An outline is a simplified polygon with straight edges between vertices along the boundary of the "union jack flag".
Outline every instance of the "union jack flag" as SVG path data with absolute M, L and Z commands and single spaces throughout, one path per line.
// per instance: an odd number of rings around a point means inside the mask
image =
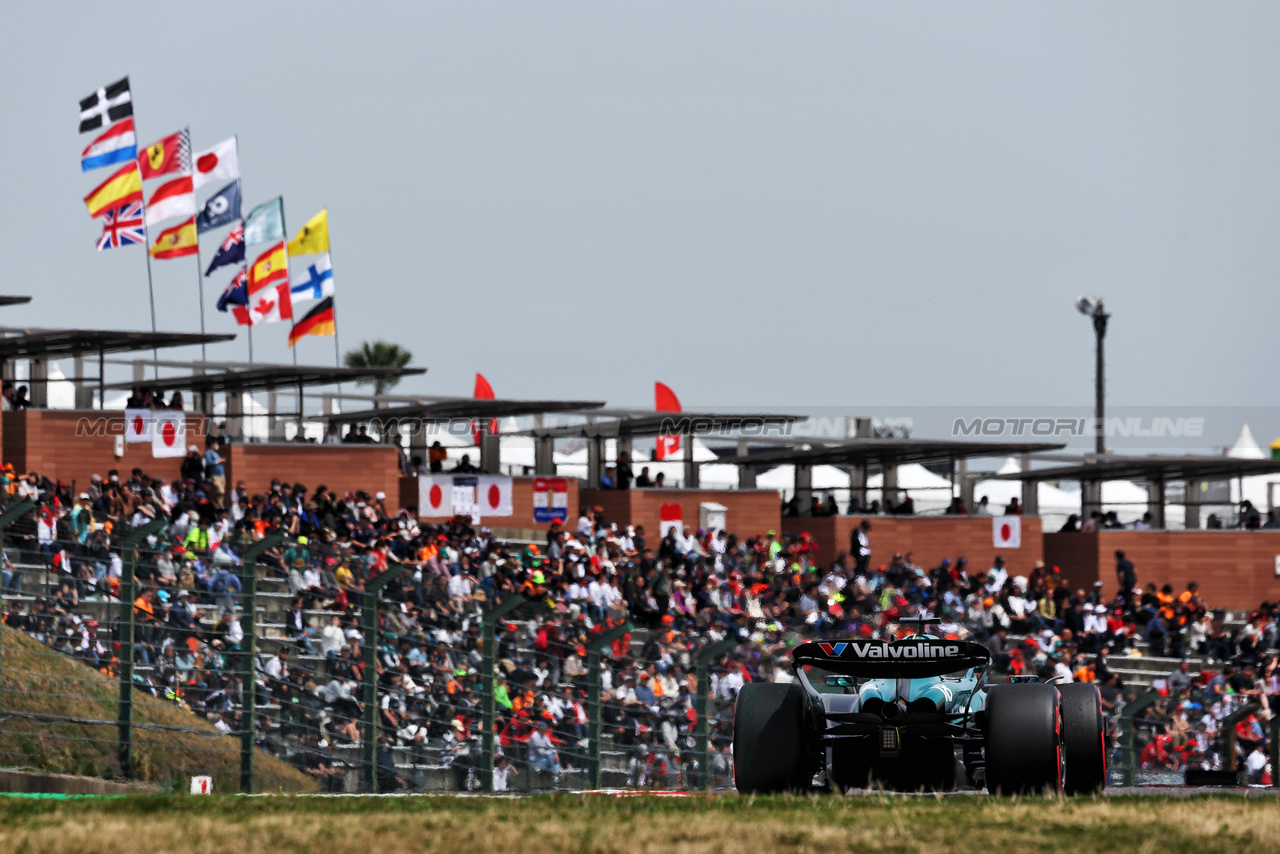
M 143 202 L 134 202 L 111 209 L 103 217 L 103 232 L 97 244 L 98 251 L 133 244 L 145 245 L 146 240 L 143 216 Z

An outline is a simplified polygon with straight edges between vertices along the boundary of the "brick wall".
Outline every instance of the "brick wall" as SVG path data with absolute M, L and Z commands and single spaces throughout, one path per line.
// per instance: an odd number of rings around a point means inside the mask
M 35 471 L 55 481 L 75 482 L 80 489 L 88 484 L 91 475 L 95 473 L 105 476 L 110 469 L 118 469 L 125 480 L 134 467 L 140 468 L 149 475 L 169 481 L 178 478 L 182 458 L 152 458 L 150 443 L 124 444 L 122 457 L 115 457 L 116 436 L 124 433 L 123 412 L 28 410 L 3 413 L 3 462 L 12 463 L 19 473 Z
M 788 518 L 782 520 L 783 531 L 795 535 L 808 531 L 815 540 L 825 561 L 833 560 L 839 553 L 848 551 L 851 533 L 865 517 L 871 521 L 870 539 L 872 551 L 871 563 L 876 566 L 889 563 L 894 553 L 914 552 L 914 563 L 927 568 L 937 566 L 944 557 L 954 561 L 961 556 L 967 558 L 971 566 L 988 569 L 997 555 L 1003 555 L 1011 575 L 1028 574 L 1037 560 L 1043 558 L 1041 523 L 1039 517 L 1021 517 L 1021 548 L 994 548 L 992 519 L 948 516 L 934 517 L 837 516 Z
M 363 491 L 373 495 L 380 491 L 385 492 L 390 504 L 398 498 L 400 477 L 397 449 L 389 446 L 344 444 L 324 445 L 283 443 L 269 444 L 235 443 L 230 446 L 228 478 L 229 487 L 243 479 L 250 495 L 268 490 L 271 480 L 278 477 L 285 484 L 301 483 L 311 491 L 322 484 L 339 495 L 349 492 Z
M 1261 602 L 1280 600 L 1280 578 L 1276 574 L 1276 563 L 1280 555 L 1280 531 L 1103 531 L 1095 534 L 1049 534 L 1044 536 L 1046 561 L 1060 566 L 1076 586 L 1090 586 L 1094 580 L 1102 580 L 1104 596 L 1114 596 L 1118 588 L 1115 572 L 1115 550 L 1120 549 L 1134 563 L 1140 585 L 1169 583 L 1180 592 L 1190 580 L 1200 583 L 1202 597 L 1210 607 L 1250 611 Z
M 660 507 L 664 504 L 680 504 L 684 523 L 696 529 L 698 525 L 700 504 L 717 503 L 726 507 L 725 515 L 727 531 L 746 537 L 780 527 L 780 494 L 773 490 L 696 490 L 674 489 L 632 489 L 628 490 L 582 490 L 581 504 L 589 507 L 600 506 L 607 521 L 625 525 L 643 525 L 650 541 L 655 543 L 660 521 Z M 576 518 L 576 505 L 570 504 Z

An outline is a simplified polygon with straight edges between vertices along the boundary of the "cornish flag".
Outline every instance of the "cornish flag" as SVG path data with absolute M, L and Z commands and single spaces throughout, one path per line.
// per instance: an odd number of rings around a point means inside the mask
M 126 443 L 143 443 L 152 441 L 151 427 L 152 419 L 152 411 L 145 409 L 125 409 L 125 437 Z
M 153 412 L 152 457 L 157 458 L 184 457 L 186 453 L 185 438 L 185 414 L 180 411 L 163 410 Z
M 133 115 L 129 80 L 127 76 L 120 80 L 99 89 L 92 94 L 80 100 L 80 119 L 79 132 L 83 133 L 97 130 L 107 124 L 118 122 Z
M 1017 549 L 1021 547 L 1021 534 L 1020 525 L 1021 517 L 1014 515 L 993 517 L 993 545 L 997 548 L 1006 548 Z
M 120 206 L 109 211 L 102 217 L 103 231 L 97 244 L 98 251 L 134 244 L 145 245 L 146 239 L 142 202 L 135 202 Z

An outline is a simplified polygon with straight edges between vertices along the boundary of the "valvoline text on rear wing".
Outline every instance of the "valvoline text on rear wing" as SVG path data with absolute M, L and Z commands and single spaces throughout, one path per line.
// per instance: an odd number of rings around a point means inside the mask
M 876 640 L 859 640 L 824 642 L 807 642 L 797 647 L 792 655 L 795 666 L 814 665 L 832 672 L 869 678 L 917 678 L 950 674 L 976 667 L 987 667 L 990 663 L 990 654 L 984 646 L 976 643 L 930 637 L 903 639 L 892 643 Z

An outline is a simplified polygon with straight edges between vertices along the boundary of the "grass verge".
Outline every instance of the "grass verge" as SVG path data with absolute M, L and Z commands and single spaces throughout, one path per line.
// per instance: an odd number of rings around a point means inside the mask
M 1216 797 L 1174 798 L 1140 796 L 1075 800 L 869 797 L 864 798 L 756 799 L 733 796 L 680 799 L 565 795 L 515 799 L 427 797 L 385 798 L 342 798 L 126 797 L 108 800 L 44 801 L 0 801 L 0 851 L 135 852 L 143 839 L 147 850 L 237 854 L 257 850 L 300 852 L 376 851 L 380 854 L 423 851 L 456 854 L 572 852 L 583 854 L 751 852 L 1072 852 L 1178 853 L 1275 851 L 1280 834 L 1280 809 L 1273 798 Z
M 117 749 L 119 682 L 45 646 L 23 633 L 3 627 L 0 648 L 0 766 L 24 768 L 55 773 L 110 778 L 119 777 Z M 134 722 L 188 728 L 193 732 L 134 729 L 136 777 L 142 782 L 185 787 L 191 775 L 213 775 L 216 791 L 239 791 L 239 739 L 219 734 L 205 719 L 136 689 L 134 693 Z M 318 788 L 312 780 L 285 763 L 259 752 L 255 759 L 255 781 L 258 791 L 309 792 Z M 104 724 L 23 719 L 12 712 L 73 718 L 83 721 L 109 721 Z

